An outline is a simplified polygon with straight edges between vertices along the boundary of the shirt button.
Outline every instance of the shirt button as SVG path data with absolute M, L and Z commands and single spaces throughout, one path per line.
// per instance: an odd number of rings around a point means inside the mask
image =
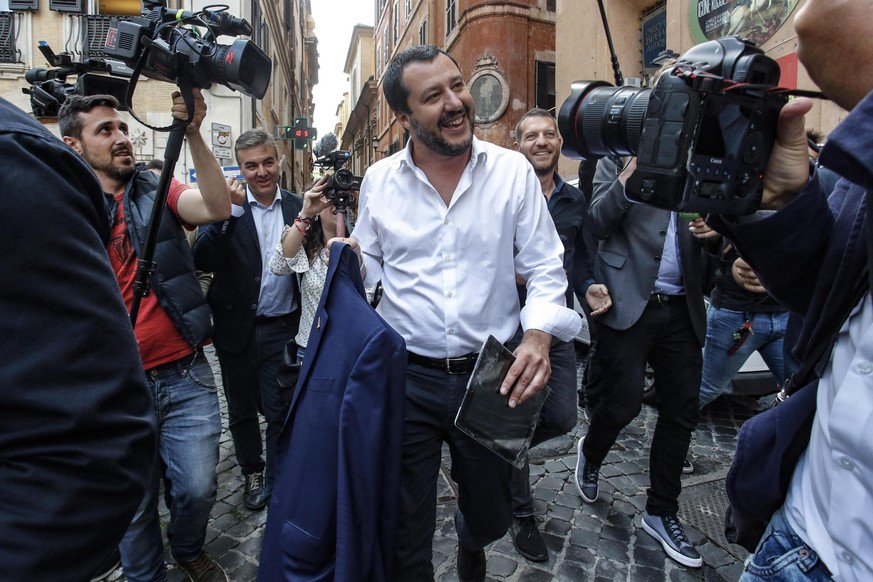
M 446 296 L 451 298 L 452 296 L 453 298 L 453 293 L 452 291 L 448 291 L 446 295 Z
M 847 564 L 851 565 L 854 563 L 854 559 L 852 555 L 851 554 L 847 552 L 843 552 L 842 554 L 842 558 Z
M 865 375 L 870 374 L 873 370 L 873 365 L 868 362 L 862 362 L 857 365 L 857 372 Z
M 849 459 L 844 457 L 845 458 L 840 459 L 840 465 L 845 469 L 850 471 L 854 469 L 854 464 Z
M 447 330 L 448 335 L 454 335 L 455 331 L 455 330 L 451 328 Z
M 252 304 L 251 307 L 252 310 L 256 310 L 257 308 L 257 304 Z

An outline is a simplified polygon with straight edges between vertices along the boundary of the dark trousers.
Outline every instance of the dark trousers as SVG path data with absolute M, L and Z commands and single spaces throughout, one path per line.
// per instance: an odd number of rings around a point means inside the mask
M 432 547 L 435 528 L 437 488 L 443 441 L 448 444 L 451 457 L 451 476 L 458 488 L 458 506 L 463 517 L 459 543 L 469 551 L 479 549 L 503 536 L 511 524 L 511 499 L 509 485 L 511 465 L 455 427 L 454 421 L 469 379 L 469 374 L 455 375 L 411 364 L 407 368 L 400 506 L 392 580 L 415 582 L 433 580 Z
M 702 351 L 694 332 L 684 297 L 678 297 L 665 304 L 649 302 L 638 321 L 627 330 L 616 330 L 595 321 L 598 331 L 598 354 L 605 393 L 591 416 L 591 423 L 583 445 L 583 453 L 588 461 L 597 464 L 602 463 L 621 430 L 641 412 L 646 361 L 652 366 L 659 396 L 658 415 L 650 449 L 650 483 L 646 510 L 652 515 L 668 515 L 677 513 L 681 482 L 682 467 L 699 414 L 698 400 L 702 366 Z
M 552 373 L 548 385 L 551 390 L 543 405 L 537 427 L 532 438 L 531 447 L 569 432 L 575 427 L 577 419 L 576 397 L 577 379 L 575 348 L 573 341 L 565 342 L 553 338 L 549 356 Z M 522 469 L 512 469 L 511 488 L 513 500 L 513 514 L 517 517 L 533 516 L 534 510 L 530 484 L 530 465 L 526 461 Z
M 277 440 L 283 425 L 291 392 L 283 393 L 277 385 L 277 375 L 286 343 L 293 338 L 297 330 L 293 328 L 293 320 L 289 317 L 272 318 L 266 322 L 254 325 L 251 337 L 242 351 L 235 353 L 225 351 L 216 346 L 216 353 L 220 363 L 228 413 L 228 425 L 234 445 L 237 461 L 243 474 L 265 471 L 265 486 L 270 492 L 274 478 Z M 266 463 L 263 456 L 259 412 L 266 420 Z

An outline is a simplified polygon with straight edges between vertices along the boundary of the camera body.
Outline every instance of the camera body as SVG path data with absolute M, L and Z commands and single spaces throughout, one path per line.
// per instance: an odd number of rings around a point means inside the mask
M 218 35 L 251 35 L 253 29 L 247 21 L 230 15 L 225 11 L 212 11 L 205 9 L 197 13 L 169 10 L 161 5 L 140 17 L 118 22 L 108 32 L 104 49 L 106 57 L 120 60 L 135 70 L 141 58 L 146 57 L 141 69 L 142 75 L 159 80 L 174 83 L 184 74 L 194 86 L 207 89 L 215 82 L 257 99 L 263 98 L 269 85 L 272 61 L 259 47 L 249 40 L 235 39 L 231 45 L 219 44 L 215 40 Z M 183 22 L 205 27 L 207 32 L 201 35 L 191 29 L 178 26 Z
M 564 153 L 586 156 L 637 155 L 637 167 L 624 186 L 628 200 L 677 211 L 733 215 L 750 214 L 758 208 L 763 190 L 763 175 L 775 140 L 778 115 L 788 96 L 771 90 L 778 84 L 780 73 L 778 64 L 759 49 L 737 37 L 727 37 L 692 47 L 671 67 L 664 70 L 652 89 L 614 88 L 603 82 L 576 83 L 559 116 L 559 126 L 565 137 Z
M 343 167 L 350 158 L 350 152 L 346 150 L 336 150 L 315 159 L 315 165 L 325 168 L 331 168 L 335 171 L 329 178 L 325 188 L 324 194 L 334 205 L 338 212 L 344 211 L 355 202 L 354 192 L 360 191 L 362 177 L 356 176 L 348 169 Z

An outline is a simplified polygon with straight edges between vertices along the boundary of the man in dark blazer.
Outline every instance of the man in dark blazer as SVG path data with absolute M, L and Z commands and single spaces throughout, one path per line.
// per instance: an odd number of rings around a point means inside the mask
M 204 228 L 194 246 L 195 265 L 199 269 L 213 273 L 213 281 L 207 296 L 214 318 L 213 340 L 221 367 L 223 383 L 228 407 L 229 426 L 238 462 L 245 480 L 244 506 L 252 511 L 266 507 L 272 490 L 276 441 L 282 426 L 287 397 L 283 397 L 277 384 L 277 375 L 286 343 L 295 336 L 299 319 L 296 278 L 275 276 L 269 269 L 269 261 L 285 226 L 294 222 L 302 207 L 302 198 L 278 187 L 280 163 L 275 140 L 263 130 L 255 129 L 241 134 L 235 145 L 235 155 L 246 184 L 242 185 L 235 179 L 228 180 L 233 199 L 232 217 Z M 258 412 L 266 418 L 266 462 L 263 453 Z
M 279 442 L 279 462 L 276 469 L 276 485 L 269 509 L 257 579 L 262 582 L 303 580 L 372 582 L 390 580 L 398 510 L 405 391 L 406 347 L 403 339 L 367 303 L 361 278 L 359 259 L 347 244 L 334 243 L 322 298 L 316 312 L 300 376 Z
M 110 228 L 101 185 L 85 161 L 17 107 L 0 98 L 0 154 L 8 165 L 0 177 L 0 344 L 0 492 L 0 581 L 48 580 L 88 581 L 117 547 L 145 493 L 156 448 L 156 421 L 133 331 L 105 247 Z
M 607 286 L 612 304 L 611 309 L 592 318 L 598 337 L 600 370 L 604 385 L 604 395 L 594 410 L 587 435 L 579 441 L 576 480 L 583 500 L 592 504 L 597 498 L 599 468 L 621 430 L 639 414 L 642 406 L 642 389 L 647 360 L 653 368 L 660 398 L 659 414 L 650 452 L 650 489 L 641 527 L 660 542 L 670 557 L 689 567 L 702 566 L 701 556 L 688 541 L 676 517 L 683 464 L 699 412 L 698 401 L 706 318 L 703 292 L 702 271 L 707 261 L 698 237 L 718 236 L 699 219 L 691 223 L 668 210 L 629 202 L 624 195 L 624 182 L 635 166 L 633 159 L 620 175 L 615 161 L 605 157 L 600 163 L 594 181 L 594 195 L 589 211 L 589 225 L 600 241 L 595 261 L 594 280 Z M 593 310 L 602 306 L 589 304 Z

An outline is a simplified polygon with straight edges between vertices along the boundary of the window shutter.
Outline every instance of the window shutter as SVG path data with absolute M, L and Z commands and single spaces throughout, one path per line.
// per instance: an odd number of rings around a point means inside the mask
M 50 4 L 50 9 L 53 10 L 63 12 L 76 12 L 80 13 L 84 11 L 84 0 L 49 0 Z
M 38 10 L 38 0 L 10 0 L 9 4 L 10 10 L 14 11 L 33 10 Z

